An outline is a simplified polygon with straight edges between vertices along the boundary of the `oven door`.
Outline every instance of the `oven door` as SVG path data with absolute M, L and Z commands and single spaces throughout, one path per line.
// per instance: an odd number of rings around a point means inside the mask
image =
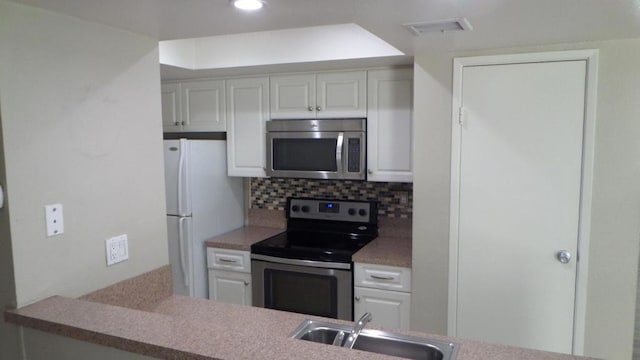
M 366 157 L 365 153 L 366 145 L 365 133 L 357 131 L 335 132 L 313 132 L 267 132 L 267 167 L 266 171 L 268 176 L 283 177 L 329 179 L 342 179 L 363 180 L 367 177 L 364 170 Z
M 351 321 L 353 316 L 352 285 L 351 264 L 339 264 L 349 269 L 341 269 L 314 267 L 314 262 L 324 266 L 328 263 L 301 260 L 277 258 L 259 255 L 258 257 L 272 261 L 252 259 L 251 264 L 253 289 L 252 287 L 253 306 L 332 318 L 342 319 Z

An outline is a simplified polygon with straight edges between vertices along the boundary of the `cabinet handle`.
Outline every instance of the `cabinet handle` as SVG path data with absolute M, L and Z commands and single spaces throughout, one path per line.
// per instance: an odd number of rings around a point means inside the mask
M 244 283 L 245 286 L 248 286 L 250 283 L 246 281 Z
M 367 170 L 368 174 L 371 174 L 369 175 L 373 174 L 373 170 L 372 169 L 369 169 Z
M 313 106 L 309 106 L 308 108 L 308 112 L 309 110 L 310 112 L 314 110 Z
M 316 109 L 317 111 L 321 111 L 321 107 L 319 106 L 317 106 Z
M 229 263 L 237 263 L 238 261 L 234 259 L 220 258 L 219 259 L 220 262 Z
M 394 280 L 394 277 L 392 276 L 384 276 L 372 274 L 369 276 L 374 279 L 381 280 Z
M 185 121 L 182 121 L 181 124 L 183 127 L 185 125 Z
M 174 124 L 175 126 L 179 126 L 180 124 L 180 123 L 176 121 Z
M 360 297 L 358 296 L 356 296 L 355 299 L 356 302 L 359 302 L 360 301 Z

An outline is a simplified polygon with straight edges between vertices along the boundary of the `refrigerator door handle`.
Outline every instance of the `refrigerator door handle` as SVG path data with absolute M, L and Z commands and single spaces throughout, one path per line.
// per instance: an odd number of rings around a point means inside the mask
M 183 181 L 189 180 L 185 178 L 186 170 L 186 164 L 187 148 L 188 144 L 186 139 L 179 139 L 179 149 L 180 149 L 178 165 L 178 192 L 177 196 L 178 204 L 178 214 L 181 216 L 186 216 L 188 215 L 184 208 L 184 195 L 185 190 Z
M 180 259 L 180 265 L 184 278 L 184 282 L 185 286 L 189 289 L 191 288 L 188 275 L 187 268 L 187 262 L 186 255 L 187 251 L 184 248 L 184 221 L 188 218 L 184 217 L 180 217 L 178 221 L 178 243 Z

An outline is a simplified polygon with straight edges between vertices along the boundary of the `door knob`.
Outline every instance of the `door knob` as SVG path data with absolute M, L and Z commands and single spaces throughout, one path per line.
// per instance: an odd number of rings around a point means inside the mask
M 556 256 L 559 261 L 564 264 L 565 264 L 569 263 L 572 257 L 571 253 L 567 250 L 562 250 L 558 252 Z
M 314 110 L 313 106 L 309 106 L 308 109 L 308 111 L 313 111 Z

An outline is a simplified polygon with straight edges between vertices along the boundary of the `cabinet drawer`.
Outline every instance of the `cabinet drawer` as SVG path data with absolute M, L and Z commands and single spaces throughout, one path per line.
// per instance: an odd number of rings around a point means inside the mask
M 212 248 L 207 248 L 207 262 L 208 268 L 225 270 L 250 273 L 250 254 L 248 251 L 244 251 L 228 249 Z
M 411 292 L 411 270 L 408 268 L 396 267 L 372 264 L 356 263 L 354 271 L 354 286 L 358 286 L 407 292 Z

